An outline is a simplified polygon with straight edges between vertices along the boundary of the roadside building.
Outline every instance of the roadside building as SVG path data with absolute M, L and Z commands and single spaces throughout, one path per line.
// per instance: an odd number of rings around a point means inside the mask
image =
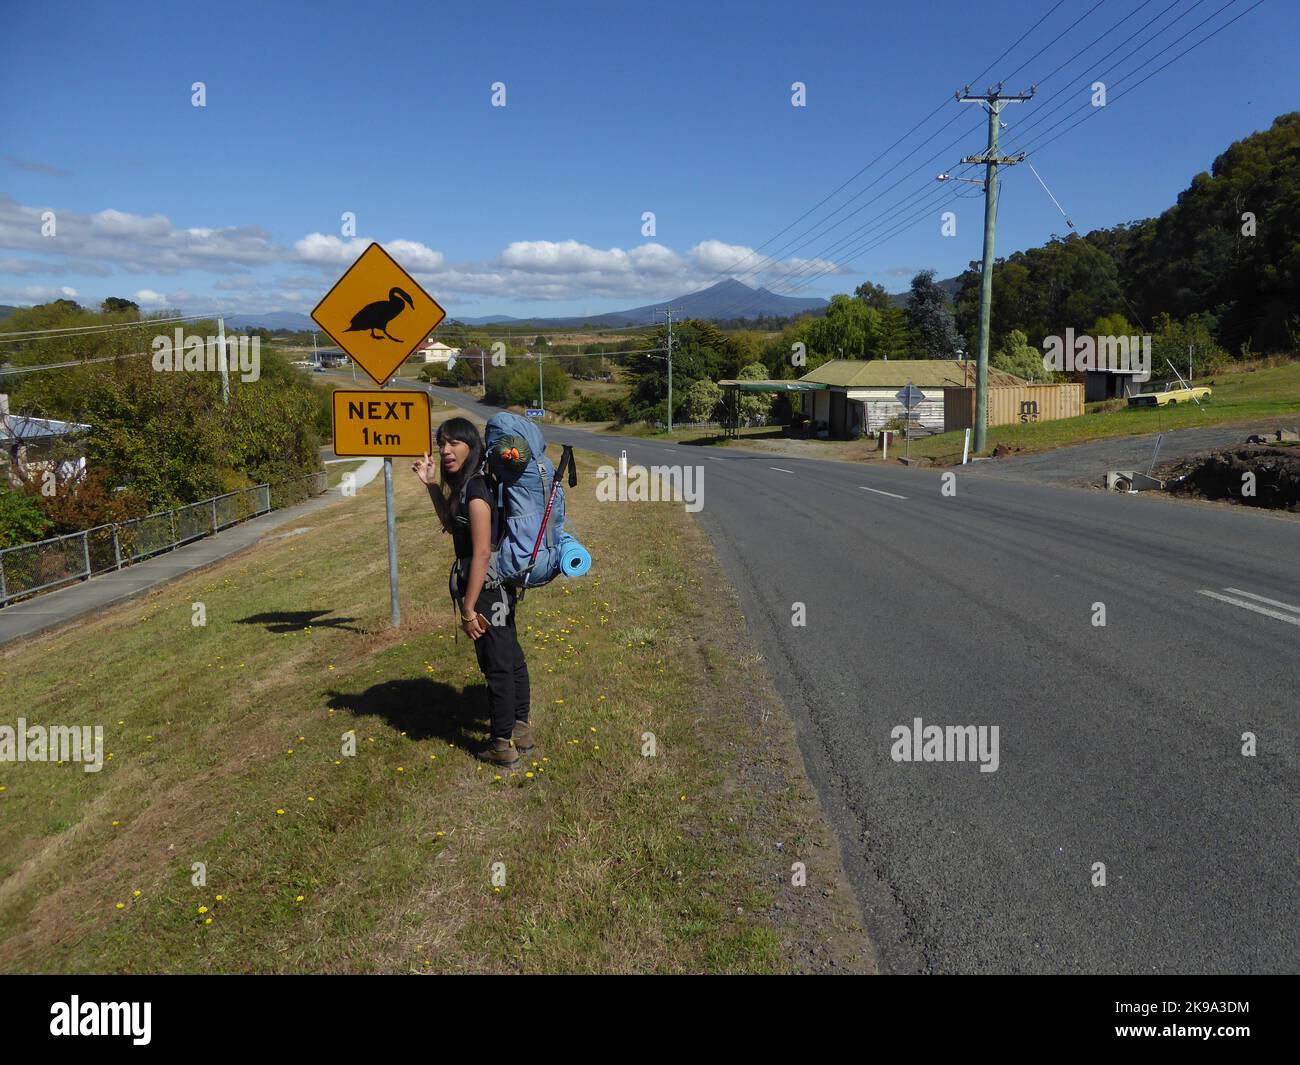
M 0 394 L 0 464 L 4 464 L 6 477 L 11 484 L 18 484 L 21 476 L 31 478 L 46 470 L 52 470 L 64 481 L 85 470 L 86 460 L 76 441 L 92 430 L 90 425 L 11 414 L 9 407 L 9 395 Z
M 451 347 L 438 341 L 427 342 L 417 349 L 411 358 L 427 363 L 453 364 L 461 355 L 460 349 Z
M 1124 398 L 1141 393 L 1146 386 L 1146 381 L 1137 371 L 1130 369 L 1111 369 L 1101 368 L 1076 371 L 1072 376 L 1075 381 L 1082 383 L 1084 391 L 1084 402 L 1094 402 L 1114 398 Z
M 945 430 L 945 388 L 969 388 L 975 384 L 976 365 L 972 360 L 882 360 L 830 360 L 799 379 L 802 383 L 823 386 L 802 396 L 802 413 L 810 422 L 810 436 L 824 431 L 830 438 L 846 438 L 875 433 L 900 419 L 906 413 L 896 394 L 910 383 L 925 393 L 925 399 L 913 412 L 912 423 L 933 432 Z M 1017 376 L 989 367 L 988 381 L 989 387 L 1022 386 L 1027 383 Z

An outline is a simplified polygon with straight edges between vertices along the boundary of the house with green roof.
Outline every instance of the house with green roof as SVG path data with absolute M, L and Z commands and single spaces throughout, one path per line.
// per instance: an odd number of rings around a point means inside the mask
M 853 437 L 877 432 L 905 412 L 896 394 L 908 384 L 915 385 L 926 397 L 913 412 L 913 421 L 934 432 L 944 431 L 944 389 L 971 387 L 975 384 L 976 367 L 974 360 L 836 360 L 827 361 L 803 376 L 799 381 L 820 387 L 802 394 L 802 411 L 819 428 L 824 428 L 831 437 Z M 1025 381 L 1017 376 L 988 367 L 988 387 L 1024 385 Z

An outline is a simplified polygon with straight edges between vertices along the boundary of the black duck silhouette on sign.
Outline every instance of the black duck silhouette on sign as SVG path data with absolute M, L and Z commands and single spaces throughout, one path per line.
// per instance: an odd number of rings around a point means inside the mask
M 388 299 L 369 303 L 354 315 L 346 332 L 354 332 L 369 331 L 371 339 L 381 339 L 376 334 L 377 329 L 390 341 L 401 343 L 400 338 L 392 337 L 386 327 L 408 306 L 414 309 L 414 302 L 411 296 L 398 286 L 390 289 Z

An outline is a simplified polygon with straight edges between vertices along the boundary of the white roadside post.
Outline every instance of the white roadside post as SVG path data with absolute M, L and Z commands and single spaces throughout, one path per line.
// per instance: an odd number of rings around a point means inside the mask
M 963 465 L 968 464 L 971 430 L 969 427 L 965 429 L 963 451 L 961 464 Z

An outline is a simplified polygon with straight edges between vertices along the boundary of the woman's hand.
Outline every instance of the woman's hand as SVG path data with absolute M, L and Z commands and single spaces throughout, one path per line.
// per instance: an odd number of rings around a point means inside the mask
M 431 458 L 429 454 L 425 453 L 422 459 L 415 461 L 412 465 L 412 470 L 426 486 L 433 486 L 439 484 L 440 462 Z
M 487 630 L 487 625 L 486 620 L 481 614 L 475 613 L 472 620 L 467 620 L 465 616 L 461 617 L 462 628 L 469 637 L 476 640 L 485 634 Z

